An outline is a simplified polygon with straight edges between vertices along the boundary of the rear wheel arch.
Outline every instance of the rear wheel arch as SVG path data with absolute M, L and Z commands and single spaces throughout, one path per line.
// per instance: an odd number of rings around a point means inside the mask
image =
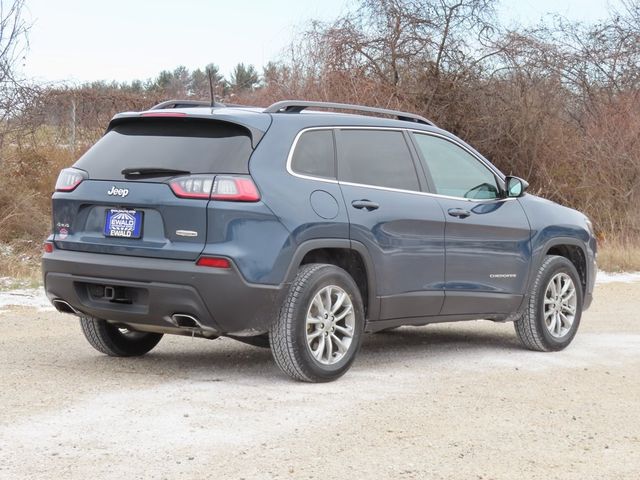
M 327 239 L 325 240 L 311 240 L 304 243 L 297 249 L 287 273 L 287 282 L 291 282 L 302 265 L 314 263 L 332 264 L 344 269 L 354 280 L 359 288 L 364 305 L 366 319 L 377 318 L 378 312 L 375 275 L 373 264 L 366 247 L 358 242 L 354 242 L 346 239 Z

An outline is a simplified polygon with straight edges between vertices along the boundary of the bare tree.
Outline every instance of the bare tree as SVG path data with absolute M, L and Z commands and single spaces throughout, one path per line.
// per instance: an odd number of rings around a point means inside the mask
M 26 46 L 26 40 L 27 26 L 22 16 L 22 11 L 24 4 L 24 0 L 0 0 L 0 149 L 2 146 L 7 119 L 13 114 L 15 106 L 20 101 L 21 85 L 16 76 L 15 67 L 24 54 Z
M 559 17 L 546 17 L 536 27 L 504 29 L 495 17 L 494 0 L 360 0 L 355 9 L 330 23 L 314 22 L 304 36 L 293 43 L 285 70 L 269 68 L 267 86 L 253 97 L 266 100 L 275 97 L 293 96 L 392 107 L 420 112 L 474 144 L 504 171 L 528 177 L 533 190 L 551 199 L 585 210 L 603 232 L 640 231 L 640 219 L 632 206 L 640 197 L 640 149 L 637 123 L 640 118 L 640 0 L 623 0 L 619 9 L 597 23 L 584 24 Z
M 322 37 L 323 42 L 332 50 L 334 68 L 356 68 L 365 74 L 376 76 L 382 82 L 395 86 L 402 85 L 413 79 L 418 72 L 425 71 L 434 76 L 457 68 L 466 61 L 468 56 L 482 44 L 477 41 L 494 28 L 494 0 L 363 0 L 358 9 L 329 25 L 316 23 L 311 34 Z

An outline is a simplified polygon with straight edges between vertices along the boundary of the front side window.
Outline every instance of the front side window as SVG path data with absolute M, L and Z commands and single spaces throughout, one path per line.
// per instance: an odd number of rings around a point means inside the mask
M 291 167 L 294 172 L 306 175 L 329 178 L 335 178 L 335 159 L 333 134 L 331 130 L 312 130 L 303 133 L 298 140 L 292 158 Z
M 431 175 L 437 194 L 473 199 L 494 199 L 498 197 L 500 192 L 495 175 L 477 159 L 462 148 L 447 140 L 432 135 L 420 134 L 413 134 Z
M 372 130 L 344 129 L 339 132 L 338 143 L 339 158 L 338 167 L 338 179 L 346 182 L 406 190 L 420 191 L 419 182 L 411 154 L 402 132 L 391 130 Z

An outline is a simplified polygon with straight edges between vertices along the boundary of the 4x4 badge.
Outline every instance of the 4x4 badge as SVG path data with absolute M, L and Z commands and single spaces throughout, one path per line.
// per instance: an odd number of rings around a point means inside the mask
M 117 188 L 114 184 L 111 188 L 107 193 L 108 195 L 115 196 L 119 196 L 123 197 L 123 198 L 127 196 L 129 192 L 129 190 L 127 189 Z

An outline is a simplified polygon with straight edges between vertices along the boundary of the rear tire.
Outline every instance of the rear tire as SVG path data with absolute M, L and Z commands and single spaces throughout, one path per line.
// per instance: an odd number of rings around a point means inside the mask
M 574 338 L 580 323 L 583 301 L 583 293 L 579 275 L 574 265 L 566 257 L 556 256 L 547 256 L 543 262 L 535 279 L 527 308 L 522 317 L 514 323 L 516 334 L 521 344 L 528 349 L 536 351 L 557 351 L 566 348 Z
M 118 327 L 103 320 L 87 316 L 80 316 L 80 323 L 83 333 L 90 345 L 98 351 L 107 355 L 117 357 L 128 357 L 144 355 L 154 348 L 159 342 L 163 335 L 158 333 L 152 333 L 129 331 Z
M 322 264 L 308 264 L 301 267 L 290 288 L 289 292 L 269 333 L 272 352 L 276 363 L 284 373 L 297 380 L 309 382 L 326 382 L 334 380 L 343 375 L 350 367 L 360 346 L 364 324 L 364 309 L 359 289 L 350 275 L 344 270 L 334 265 Z

